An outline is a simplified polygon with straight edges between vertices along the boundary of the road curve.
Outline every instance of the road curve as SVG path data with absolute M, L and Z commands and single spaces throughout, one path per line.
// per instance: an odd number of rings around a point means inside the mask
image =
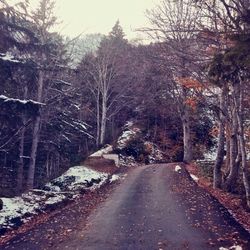
M 125 180 L 121 183 L 110 197 L 89 217 L 87 225 L 83 230 L 78 232 L 67 244 L 59 245 L 55 248 L 61 249 L 112 250 L 112 249 L 123 250 L 139 250 L 168 249 L 172 250 L 179 249 L 190 249 L 194 250 L 217 249 L 221 247 L 230 247 L 234 245 L 238 245 L 245 249 L 250 249 L 250 236 L 215 199 L 208 194 L 195 183 L 189 176 L 182 165 L 182 170 L 178 172 L 175 171 L 176 164 L 161 164 L 141 167 L 133 170 Z

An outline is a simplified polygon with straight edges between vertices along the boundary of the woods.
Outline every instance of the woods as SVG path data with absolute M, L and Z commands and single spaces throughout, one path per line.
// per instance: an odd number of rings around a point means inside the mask
M 47 181 L 57 177 L 73 164 L 79 163 L 92 152 L 108 143 L 115 143 L 125 123 L 131 120 L 141 128 L 143 136 L 158 146 L 166 156 L 166 161 L 181 161 L 192 164 L 215 146 L 217 155 L 213 167 L 213 187 L 240 194 L 250 209 L 249 130 L 249 114 L 250 22 L 250 5 L 248 0 L 164 0 L 146 13 L 149 25 L 139 29 L 141 33 L 150 37 L 150 44 L 139 44 L 128 40 L 118 20 L 107 35 L 96 35 L 76 42 L 82 45 L 74 52 L 74 44 L 76 40 L 65 37 L 54 31 L 58 21 L 54 14 L 55 1 L 49 0 L 42 0 L 35 11 L 27 2 L 13 5 L 4 0 L 0 0 L 0 78 L 2 83 L 0 87 L 0 164 L 1 193 L 10 196 L 41 186 Z M 92 46 L 84 46 L 87 42 Z

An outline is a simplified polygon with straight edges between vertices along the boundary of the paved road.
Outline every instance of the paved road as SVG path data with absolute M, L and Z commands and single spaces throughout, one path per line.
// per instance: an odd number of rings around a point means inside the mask
M 90 216 L 87 226 L 84 231 L 79 232 L 68 244 L 60 246 L 61 249 L 78 249 L 101 250 L 122 249 L 126 250 L 153 249 L 168 249 L 172 250 L 177 249 L 197 249 L 201 250 L 210 249 L 218 249 L 221 247 L 230 247 L 234 245 L 239 245 L 246 249 L 250 249 L 250 238 L 248 233 L 241 228 L 224 208 L 212 197 L 200 188 L 196 184 L 183 169 L 180 173 L 175 171 L 175 164 L 164 164 L 158 165 L 147 166 L 134 170 L 126 180 L 119 186 L 109 199 Z
M 140 167 L 132 170 L 127 177 L 92 213 L 89 217 L 86 225 L 86 219 L 82 218 L 81 209 L 67 223 L 67 227 L 74 228 L 70 233 L 62 242 L 56 238 L 57 228 L 61 225 L 65 225 L 66 218 L 70 216 L 70 208 L 60 214 L 49 222 L 43 224 L 22 235 L 18 236 L 1 249 L 32 250 L 41 249 L 102 250 L 166 250 L 181 250 L 190 249 L 194 250 L 219 249 L 223 247 L 229 248 L 234 245 L 242 246 L 246 250 L 250 249 L 250 236 L 230 215 L 219 203 L 196 184 L 189 176 L 183 167 L 179 173 L 175 171 L 176 164 L 163 164 Z M 55 232 L 54 236 L 50 235 L 50 244 L 48 244 L 48 238 L 45 233 L 49 231 L 51 226 Z M 81 203 L 74 205 L 81 207 Z

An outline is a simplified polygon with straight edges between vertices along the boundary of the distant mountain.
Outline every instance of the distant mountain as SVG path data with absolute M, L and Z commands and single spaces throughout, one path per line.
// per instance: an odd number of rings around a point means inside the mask
M 97 49 L 100 44 L 101 41 L 104 37 L 104 35 L 99 33 L 95 34 L 87 34 L 82 37 L 79 38 L 71 41 L 70 40 L 69 38 L 66 38 L 66 44 L 68 44 L 68 48 L 67 49 L 72 59 L 72 66 L 75 67 L 76 67 L 78 63 L 82 60 L 83 56 L 87 54 L 88 53 L 94 53 Z

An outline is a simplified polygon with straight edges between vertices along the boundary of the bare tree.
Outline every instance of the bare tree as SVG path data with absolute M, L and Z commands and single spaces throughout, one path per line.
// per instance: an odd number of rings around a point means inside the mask
M 82 64 L 79 68 L 83 77 L 84 81 L 91 92 L 95 100 L 96 126 L 96 143 L 97 147 L 101 145 L 105 142 L 107 127 L 107 122 L 123 108 L 124 101 L 127 96 L 127 91 L 129 84 L 129 77 L 127 77 L 126 65 L 129 55 L 129 46 L 124 38 L 125 37 L 118 21 L 108 36 L 103 39 L 97 52 L 93 55 L 88 55 L 83 59 Z M 127 84 L 123 84 L 125 80 Z
M 179 0 L 175 1 L 171 0 L 164 0 L 152 10 L 147 12 L 147 16 L 151 23 L 151 27 L 142 29 L 163 45 L 164 50 L 163 51 L 172 63 L 173 86 L 173 94 L 177 101 L 179 114 L 182 121 L 183 129 L 184 162 L 189 162 L 193 160 L 192 145 L 192 136 L 190 107 L 187 105 L 186 101 L 190 94 L 190 90 L 185 86 L 178 83 L 175 79 L 193 77 L 195 72 L 194 63 L 197 58 L 197 51 L 199 50 L 194 36 L 198 33 L 197 23 L 200 13 L 196 10 L 194 5 L 191 0 Z M 196 51 L 194 54 L 194 48 Z

